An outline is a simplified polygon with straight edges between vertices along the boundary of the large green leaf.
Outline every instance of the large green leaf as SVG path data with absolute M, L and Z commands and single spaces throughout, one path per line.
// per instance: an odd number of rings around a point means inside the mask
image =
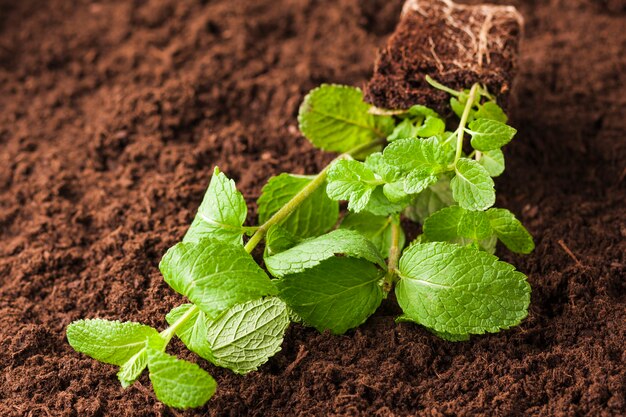
M 255 370 L 280 350 L 285 331 L 291 321 L 285 303 L 276 297 L 268 297 L 264 299 L 253 300 L 233 306 L 212 323 L 205 336 L 211 347 L 213 357 L 212 362 L 219 366 L 226 367 L 239 374 L 244 374 Z
M 460 335 L 475 333 L 494 332 L 519 324 L 526 316 L 530 298 L 530 288 L 523 274 L 516 271 L 512 265 L 500 261 L 495 256 L 471 247 L 440 242 L 413 245 L 405 250 L 399 262 L 400 281 L 396 287 L 396 295 L 399 303 L 404 312 L 404 317 L 437 331 Z
M 336 334 L 340 334 L 363 323 L 376 309 L 380 304 L 383 298 L 383 292 L 379 284 L 381 277 L 382 271 L 373 264 L 365 260 L 345 257 L 334 257 L 326 260 L 309 269 L 296 273 L 286 275 L 276 282 L 280 292 L 280 296 L 296 314 L 306 322 L 320 331 L 329 330 Z
M 498 149 L 510 142 L 516 133 L 516 129 L 496 120 L 480 118 L 471 122 L 467 130 L 472 136 L 471 143 L 473 148 L 480 151 L 486 151 Z
M 264 271 L 259 267 L 251 256 L 241 246 L 228 244 L 210 239 L 204 239 L 197 243 L 180 243 L 169 249 L 159 266 L 166 282 L 176 291 L 186 296 L 204 312 L 211 319 L 216 318 L 220 313 L 236 304 L 277 293 L 274 286 Z

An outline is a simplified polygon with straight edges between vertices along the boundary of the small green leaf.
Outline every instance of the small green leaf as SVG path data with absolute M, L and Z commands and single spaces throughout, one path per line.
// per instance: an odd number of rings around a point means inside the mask
M 350 213 L 345 217 L 340 225 L 340 229 L 347 229 L 357 231 L 371 241 L 385 259 L 389 256 L 389 251 L 392 244 L 392 223 L 397 221 L 393 217 L 381 216 L 376 216 L 366 212 L 362 213 Z M 399 242 L 399 247 L 403 248 L 405 244 L 405 235 L 403 229 L 400 227 Z
M 185 242 L 196 242 L 206 237 L 235 244 L 242 244 L 243 231 L 242 227 L 247 215 L 247 208 L 245 200 L 242 195 L 236 188 L 234 181 L 229 179 L 216 167 L 212 178 L 206 193 L 195 217 L 183 240 Z
M 399 139 L 408 138 L 413 138 L 417 136 L 417 129 L 410 119 L 405 119 L 399 123 L 394 129 L 392 133 L 387 137 L 387 142 L 392 142 Z
M 504 153 L 499 149 L 488 151 L 482 152 L 480 159 L 478 159 L 478 163 L 484 167 L 487 171 L 491 177 L 496 177 L 500 175 L 504 172 L 505 166 Z
M 307 240 L 285 251 L 269 257 L 265 258 L 265 263 L 268 270 L 274 277 L 281 277 L 287 274 L 296 274 L 319 264 L 326 259 L 338 256 L 364 259 L 376 264 L 382 268 L 386 268 L 384 260 L 374 245 L 364 236 L 352 230 L 338 229 L 327 234 Z
M 284 220 L 279 224 L 285 229 L 296 236 L 303 238 L 317 236 L 326 232 L 332 228 L 337 221 L 339 212 L 339 202 L 329 199 L 323 186 L 317 189 L 305 200 Z M 284 173 L 278 176 L 272 177 L 262 189 L 262 193 L 257 201 L 258 207 L 259 223 L 263 224 L 274 214 L 290 201 L 295 195 L 312 181 L 308 178 Z
M 183 409 L 202 406 L 211 398 L 217 388 L 217 384 L 211 376 L 197 365 L 177 358 L 155 349 L 148 349 L 148 362 L 149 374 L 157 399 L 167 405 L 176 408 Z
M 130 322 L 111 321 L 99 319 L 88 319 L 72 322 L 67 329 L 67 339 L 71 346 L 77 351 L 85 354 L 101 362 L 121 366 L 144 348 L 149 339 L 160 339 L 159 333 L 152 327 L 138 323 Z
M 438 178 L 431 170 L 427 168 L 428 169 L 417 169 L 411 172 L 405 177 L 403 185 L 405 193 L 414 194 L 420 193 L 430 186 L 438 182 Z
M 373 191 L 367 204 L 362 211 L 371 213 L 372 214 L 380 216 L 387 216 L 399 213 L 410 204 L 413 196 L 407 195 L 407 199 L 395 202 L 391 202 L 385 195 L 383 190 L 383 186 L 378 186 Z
M 381 277 L 382 271 L 370 262 L 360 259 L 340 257 L 333 257 L 322 262 L 312 268 L 299 273 L 287 274 L 276 282 L 280 292 L 280 297 L 306 322 L 320 331 L 329 330 L 335 334 L 340 334 L 363 323 L 379 306 L 383 298 L 383 292 L 379 284 Z
M 475 117 L 478 119 L 482 118 L 494 120 L 505 124 L 508 120 L 508 118 L 500 106 L 494 102 L 490 101 L 479 106 L 478 110 L 476 112 Z
M 316 147 L 327 151 L 346 152 L 356 147 L 387 136 L 393 131 L 394 123 L 390 116 L 378 116 L 368 113 L 371 106 L 363 101 L 363 95 L 360 89 L 346 86 L 324 84 L 308 93 L 300 107 L 298 118 L 300 130 Z
M 517 130 L 503 123 L 489 119 L 476 119 L 469 124 L 469 129 L 466 130 L 472 135 L 471 144 L 474 149 L 481 151 L 486 151 L 498 149 L 510 142 L 516 133 Z
M 204 312 L 199 309 L 189 317 L 176 330 L 176 335 L 191 351 L 208 360 L 213 360 L 210 346 L 207 339 L 207 334 L 211 321 Z M 166 321 L 172 326 L 176 321 L 189 312 L 190 309 L 196 307 L 192 304 L 182 304 L 169 312 L 166 316 Z
M 392 203 L 396 203 L 407 200 L 408 196 L 407 192 L 405 192 L 405 181 L 398 181 L 396 182 L 384 184 L 383 188 L 383 192 L 386 198 Z
M 399 274 L 401 279 L 396 288 L 397 299 L 406 317 L 435 331 L 456 334 L 481 334 L 485 332 L 495 332 L 518 324 L 526 317 L 530 298 L 530 288 L 523 274 L 516 271 L 512 265 L 500 261 L 494 256 L 468 246 L 462 246 L 441 242 L 414 245 L 405 250 L 399 262 Z
M 417 195 L 413 204 L 406 209 L 404 214 L 412 220 L 421 223 L 433 213 L 443 208 L 451 205 L 455 203 L 450 189 L 448 176 L 444 176 L 436 183 L 432 185 Z
M 450 101 L 450 105 L 453 111 L 459 119 L 460 118 L 461 118 L 464 111 L 465 105 L 465 103 L 460 101 L 456 98 L 451 96 Z
M 472 211 L 466 210 L 458 206 L 451 206 L 442 209 L 434 213 L 425 220 L 423 229 L 425 234 L 429 241 L 449 241 L 453 243 L 466 244 L 466 239 L 477 242 L 491 237 L 494 233 L 486 213 L 482 211 Z
M 165 280 L 173 289 L 187 297 L 212 319 L 216 318 L 220 313 L 236 304 L 276 293 L 274 286 L 264 271 L 259 267 L 251 256 L 241 246 L 228 244 L 210 239 L 204 239 L 197 243 L 180 243 L 169 249 L 159 266 Z
M 334 200 L 348 200 L 348 209 L 357 212 L 361 211 L 367 204 L 373 191 L 382 181 L 376 177 L 374 173 L 362 163 L 354 160 L 339 160 L 332 165 L 328 172 L 328 183 L 326 190 L 329 197 Z
M 417 135 L 424 138 L 438 135 L 444 133 L 445 129 L 445 122 L 438 117 L 430 117 L 430 116 L 425 119 L 423 124 L 415 131 Z
M 492 227 L 499 238 L 509 250 L 518 253 L 526 254 L 531 253 L 535 246 L 532 237 L 521 223 L 509 210 L 493 208 L 486 212 Z
M 451 149 L 447 149 L 440 144 L 436 137 L 424 139 L 401 139 L 394 142 L 387 146 L 383 152 L 383 156 L 386 163 L 396 167 L 406 173 L 419 169 L 427 169 L 433 173 L 443 171 L 445 171 L 454 158 L 454 154 Z
M 285 331 L 291 321 L 285 303 L 276 297 L 266 297 L 268 298 L 249 301 L 242 304 L 237 304 L 220 316 L 210 327 L 205 337 L 210 345 L 213 355 L 212 362 L 217 365 L 228 368 L 239 374 L 244 374 L 255 370 L 280 350 Z
M 415 118 L 420 116 L 424 117 L 439 118 L 441 119 L 441 117 L 438 113 L 431 109 L 423 105 L 416 104 L 412 106 L 407 110 L 407 114 L 411 117 Z
M 459 204 L 463 208 L 476 211 L 480 210 L 484 210 L 492 206 L 495 202 L 495 196 L 494 183 L 485 168 L 475 161 L 467 158 L 462 158 L 457 161 L 455 171 L 456 175 L 452 179 L 450 184 L 453 197 Z

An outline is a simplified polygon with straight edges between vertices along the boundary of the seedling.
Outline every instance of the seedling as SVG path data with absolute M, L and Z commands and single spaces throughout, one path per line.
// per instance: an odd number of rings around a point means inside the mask
M 418 323 L 446 341 L 465 341 L 472 335 L 509 329 L 526 317 L 531 291 L 525 275 L 493 255 L 498 239 L 513 252 L 528 253 L 534 249 L 532 237 L 509 210 L 495 208 L 494 178 L 504 171 L 504 157 L 500 148 L 511 140 L 517 131 L 506 124 L 507 117 L 485 88 L 476 83 L 469 90 L 455 91 L 428 79 L 432 85 L 452 94 L 451 106 L 460 119 L 455 131 L 447 131 L 443 117 L 421 104 L 404 110 L 382 111 L 365 103 L 359 88 L 325 84 L 309 93 L 299 111 L 300 130 L 317 148 L 341 154 L 314 177 L 282 174 L 268 180 L 258 201 L 259 227 L 243 226 L 247 216 L 246 202 L 233 181 L 216 168 L 194 221 L 181 242 L 169 249 L 159 264 L 165 282 L 190 301 L 174 309 L 165 317 L 170 326 L 161 332 L 139 323 L 91 319 L 72 322 L 66 333 L 72 347 L 100 361 L 120 366 L 118 376 L 123 388 L 133 383 L 147 367 L 158 400 L 177 409 L 204 405 L 216 390 L 216 381 L 197 365 L 164 353 L 174 335 L 200 357 L 240 374 L 255 370 L 279 350 L 287 327 L 293 320 L 337 335 L 361 325 L 393 290 L 404 313 L 398 320 Z M 423 233 L 405 248 L 405 235 L 400 222 L 401 215 L 422 224 Z M 264 241 L 264 270 L 249 253 Z M 341 200 L 347 200 L 348 213 L 339 221 Z M 471 152 L 464 152 L 465 136 L 470 135 Z

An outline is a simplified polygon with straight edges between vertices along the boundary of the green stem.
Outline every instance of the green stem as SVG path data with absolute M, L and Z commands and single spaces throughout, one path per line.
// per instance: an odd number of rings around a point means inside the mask
M 456 152 L 454 161 L 453 165 L 455 165 L 461 157 L 463 144 L 465 126 L 467 122 L 471 108 L 473 107 L 477 91 L 478 91 L 479 86 L 476 82 L 472 87 L 469 94 L 462 116 L 460 120 L 459 127 L 457 133 L 457 141 Z
M 383 144 L 386 139 L 381 138 L 363 145 L 358 146 L 347 152 L 338 156 L 318 174 L 313 178 L 314 179 L 295 195 L 279 210 L 269 219 L 259 227 L 243 248 L 249 253 L 259 244 L 271 227 L 281 222 L 297 209 L 303 202 L 325 182 L 330 166 L 337 160 L 350 158 L 364 151 Z
M 452 89 L 438 82 L 432 78 L 428 75 L 427 76 L 426 74 L 425 79 L 429 84 L 435 88 L 448 93 L 456 97 L 460 96 L 461 92 Z
M 400 255 L 399 241 L 400 239 L 400 227 L 399 223 L 392 219 L 391 224 L 391 246 L 389 251 L 389 255 L 387 264 L 388 268 L 383 282 L 383 291 L 388 294 L 391 291 L 395 278 L 397 271 L 398 262 Z
M 177 330 L 194 314 L 199 310 L 197 306 L 193 305 L 190 309 L 171 325 L 160 333 L 160 335 L 165 341 L 164 349 L 176 333 Z

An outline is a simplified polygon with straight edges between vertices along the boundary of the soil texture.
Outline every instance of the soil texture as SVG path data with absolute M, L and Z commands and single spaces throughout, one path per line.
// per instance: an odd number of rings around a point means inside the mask
M 614 416 L 626 414 L 626 279 L 626 137 L 626 5 L 614 0 L 531 0 L 514 2 L 526 19 L 525 36 L 520 49 L 519 74 L 510 105 L 511 121 L 520 133 L 506 149 L 507 172 L 497 179 L 498 205 L 516 212 L 536 238 L 537 249 L 529 256 L 500 255 L 528 275 L 533 291 L 529 317 L 516 329 L 459 343 L 441 341 L 417 325 L 393 323 L 399 310 L 389 301 L 363 326 L 340 337 L 292 325 L 280 352 L 257 372 L 242 377 L 199 360 L 176 341 L 169 350 L 208 369 L 220 383 L 216 395 L 203 409 L 184 411 L 171 410 L 156 401 L 146 375 L 124 391 L 115 377 L 116 369 L 74 352 L 65 339 L 65 328 L 72 320 L 95 317 L 139 321 L 163 329 L 165 313 L 182 301 L 163 281 L 156 266 L 166 249 L 181 239 L 199 204 L 215 164 L 235 180 L 251 205 L 269 177 L 280 172 L 315 173 L 333 156 L 314 150 L 297 131 L 296 110 L 306 92 L 324 81 L 363 86 L 372 75 L 377 49 L 383 47 L 398 21 L 402 1 L 312 0 L 138 0 L 134 1 L 0 0 L 0 315 L 0 416 L 266 416 L 283 415 L 406 416 L 490 415 L 497 416 Z

